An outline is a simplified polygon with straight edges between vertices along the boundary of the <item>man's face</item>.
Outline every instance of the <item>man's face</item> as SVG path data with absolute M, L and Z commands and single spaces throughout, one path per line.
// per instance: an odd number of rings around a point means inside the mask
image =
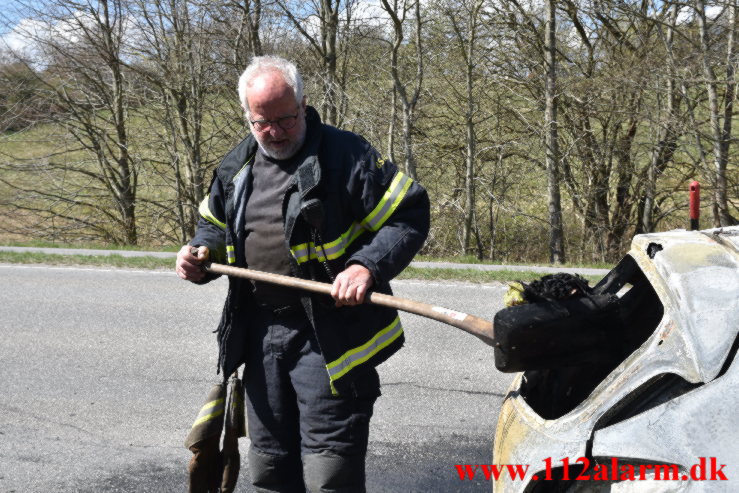
M 305 113 L 305 102 L 297 103 L 292 88 L 286 84 L 281 74 L 276 71 L 258 75 L 247 89 L 246 95 L 249 106 L 247 114 L 251 130 L 264 154 L 274 159 L 284 160 L 294 156 L 302 146 L 305 139 L 306 130 Z M 290 117 L 297 117 L 293 121 Z

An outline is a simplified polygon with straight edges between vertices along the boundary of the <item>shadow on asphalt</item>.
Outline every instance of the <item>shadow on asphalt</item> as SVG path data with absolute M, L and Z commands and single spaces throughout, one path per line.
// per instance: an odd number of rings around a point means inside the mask
M 421 444 L 401 444 L 390 442 L 372 442 L 368 458 L 367 481 L 367 493 L 419 493 L 490 492 L 493 485 L 481 478 L 460 480 L 454 464 L 491 464 L 491 438 L 475 439 L 459 436 L 451 436 Z M 150 493 L 183 492 L 187 490 L 186 468 L 189 457 L 184 453 L 182 464 L 143 464 L 94 481 L 86 485 L 76 485 L 72 491 L 80 493 Z M 236 492 L 251 493 L 255 490 L 251 486 L 245 460 L 246 444 L 242 442 L 242 469 Z

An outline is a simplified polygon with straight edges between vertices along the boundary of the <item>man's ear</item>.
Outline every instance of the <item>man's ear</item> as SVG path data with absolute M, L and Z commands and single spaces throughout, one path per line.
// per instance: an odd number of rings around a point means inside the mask
M 307 101 L 305 96 L 303 96 L 301 103 L 301 107 L 304 111 L 306 108 L 306 101 Z

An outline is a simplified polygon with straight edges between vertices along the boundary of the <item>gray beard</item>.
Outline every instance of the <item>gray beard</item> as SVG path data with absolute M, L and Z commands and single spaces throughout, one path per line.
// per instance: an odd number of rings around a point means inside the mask
M 279 160 L 286 160 L 296 155 L 303 145 L 304 143 L 307 131 L 307 127 L 304 127 L 302 131 L 298 136 L 295 142 L 289 147 L 285 149 L 276 150 L 268 147 L 255 135 L 255 138 L 258 144 L 260 151 L 269 158 Z

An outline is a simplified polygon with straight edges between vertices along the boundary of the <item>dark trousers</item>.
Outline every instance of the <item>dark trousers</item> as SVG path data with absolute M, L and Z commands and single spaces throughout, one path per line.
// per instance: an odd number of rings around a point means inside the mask
M 249 351 L 244 380 L 246 394 L 249 435 L 251 440 L 249 463 L 253 483 L 259 492 L 349 492 L 356 493 L 364 491 L 366 454 L 370 421 L 374 403 L 379 393 L 379 379 L 374 369 L 355 382 L 353 390 L 338 396 L 332 395 L 325 361 L 308 320 L 300 308 L 280 313 L 255 306 L 250 326 Z

